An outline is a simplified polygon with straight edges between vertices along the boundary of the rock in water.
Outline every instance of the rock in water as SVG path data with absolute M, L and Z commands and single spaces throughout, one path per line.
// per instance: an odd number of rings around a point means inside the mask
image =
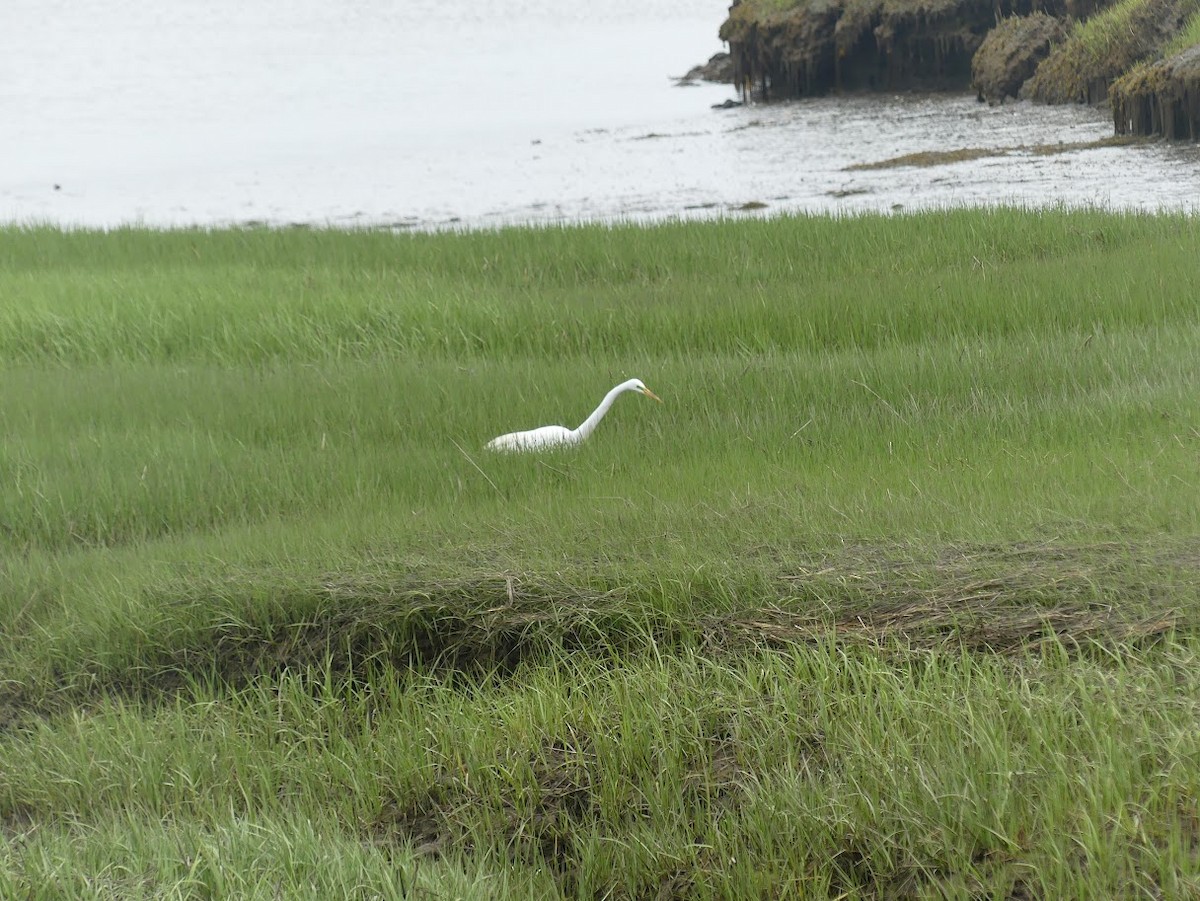
M 729 84 L 734 83 L 734 71 L 733 60 L 729 53 L 719 52 L 712 56 L 707 63 L 695 66 L 676 81 L 680 85 L 691 84 L 698 80 Z

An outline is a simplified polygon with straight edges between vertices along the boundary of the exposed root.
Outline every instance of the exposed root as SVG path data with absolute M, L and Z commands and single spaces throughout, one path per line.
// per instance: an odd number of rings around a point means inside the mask
M 1040 102 L 1055 103 L 1102 103 L 1108 99 L 1110 85 L 1141 61 L 1153 57 L 1180 29 L 1192 11 L 1191 0 L 1145 0 L 1137 3 L 1115 3 L 1073 31 L 1067 40 L 1055 47 L 1021 88 L 1021 96 Z
M 1112 84 L 1109 95 L 1114 117 L 1116 134 L 1159 135 L 1169 139 L 1184 139 L 1197 140 L 1200 136 L 1200 44 L 1166 59 L 1136 66 Z

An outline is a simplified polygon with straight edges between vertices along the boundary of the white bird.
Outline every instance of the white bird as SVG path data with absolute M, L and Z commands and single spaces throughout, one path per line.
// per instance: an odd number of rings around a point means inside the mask
M 607 393 L 599 405 L 579 427 L 573 430 L 559 425 L 545 426 L 535 429 L 504 434 L 489 441 L 485 448 L 493 451 L 510 452 L 532 451 L 558 447 L 572 446 L 583 442 L 593 431 L 620 394 L 629 391 L 636 391 L 661 403 L 661 399 L 656 395 L 639 379 L 634 378 L 617 385 Z

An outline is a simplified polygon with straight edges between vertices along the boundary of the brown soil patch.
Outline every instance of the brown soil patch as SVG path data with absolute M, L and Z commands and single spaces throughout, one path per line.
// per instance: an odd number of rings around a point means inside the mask
M 567 894 L 574 892 L 577 863 L 576 835 L 595 824 L 600 808 L 592 782 L 587 743 L 577 738 L 546 740 L 538 752 L 531 754 L 528 764 L 533 776 L 532 785 L 515 786 L 501 797 L 498 811 L 493 798 L 480 796 L 467 779 L 444 774 L 422 797 L 405 801 L 394 798 L 386 802 L 377 819 L 367 827 L 368 838 L 374 845 L 407 845 L 416 853 L 436 857 L 453 849 L 471 854 L 476 846 L 472 828 L 480 826 L 480 811 L 498 820 L 487 824 L 489 835 L 502 846 L 499 850 L 514 862 L 548 867 Z
M 392 797 L 366 829 L 368 842 L 376 846 L 406 845 L 418 854 L 436 857 L 455 850 L 473 854 L 477 846 L 471 829 L 480 825 L 479 811 L 486 811 L 495 818 L 488 831 L 504 856 L 517 864 L 548 867 L 566 896 L 576 893 L 579 861 L 578 836 L 590 832 L 612 833 L 615 840 L 627 825 L 651 814 L 643 805 L 631 804 L 621 822 L 602 824 L 594 772 L 598 766 L 589 736 L 579 733 L 543 741 L 527 760 L 533 783 L 513 786 L 498 799 L 480 794 L 468 778 L 443 773 L 421 797 L 402 801 Z M 751 775 L 741 764 L 738 746 L 729 729 L 717 728 L 697 757 L 690 762 L 683 781 L 684 803 L 706 812 L 706 820 L 740 803 Z M 667 867 L 655 883 L 637 897 L 687 898 L 693 886 L 694 867 Z M 819 754 L 819 737 L 813 738 L 812 754 Z
M 964 148 L 942 151 L 921 151 L 879 161 L 855 164 L 845 167 L 844 171 L 862 171 L 902 167 L 930 167 L 991 157 L 1001 157 L 1017 155 L 1048 155 L 1092 149 L 1131 145 L 1139 142 L 1137 137 L 1126 135 L 1119 135 L 1092 141 L 1029 145 L 1019 145 L 1012 147 L 982 148 Z
M 368 832 L 373 844 L 401 844 L 410 846 L 413 852 L 418 855 L 440 856 L 447 848 L 447 844 L 455 839 L 451 823 L 448 819 L 443 804 L 434 800 L 434 795 L 430 794 L 408 803 L 402 803 L 395 798 L 389 798 L 374 821 L 369 825 Z

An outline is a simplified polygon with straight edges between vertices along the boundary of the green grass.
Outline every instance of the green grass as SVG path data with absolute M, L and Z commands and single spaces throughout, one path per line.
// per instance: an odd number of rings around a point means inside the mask
M 305 230 L 0 232 L 0 601 L 0 894 L 16 897 L 457 897 L 756 897 L 792 889 L 803 896 L 1109 897 L 1197 890 L 1196 629 L 1200 583 L 1198 272 L 1200 226 L 1188 217 L 999 210 L 874 217 L 530 230 L 439 236 Z M 613 383 L 640 376 L 665 402 L 623 396 L 584 447 L 537 456 L 493 457 L 481 446 L 501 431 L 582 420 Z
M 907 895 L 1005 897 L 1020 884 L 1051 897 L 1119 896 L 1159 889 L 1176 898 L 1197 887 L 1194 842 L 1197 789 L 1197 647 L 1189 642 L 1159 655 L 1156 664 L 1068 663 L 1059 656 L 1025 659 L 1017 671 L 998 659 L 938 654 L 897 669 L 874 655 L 824 646 L 721 663 L 708 658 L 630 659 L 617 669 L 569 659 L 478 687 L 435 681 L 397 683 L 399 674 L 381 668 L 366 689 L 342 690 L 295 674 L 231 698 L 205 693 L 147 714 L 116 704 L 29 730 L 0 751 L 11 805 L 28 831 L 7 865 L 10 885 L 47 885 L 47 871 L 82 886 L 85 875 L 130 897 L 166 885 L 227 896 L 242 892 L 321 898 L 357 885 L 361 895 L 416 881 L 440 893 L 492 895 L 505 880 L 518 898 L 565 889 L 581 896 L 774 896 L 785 886 L 813 898 L 886 886 Z M 514 862 L 482 871 L 481 860 Z
M 1077 23 L 1071 38 L 1079 43 L 1084 54 L 1094 63 L 1107 58 L 1113 54 L 1115 45 L 1128 39 L 1133 18 L 1148 5 L 1146 0 L 1120 0 L 1085 20 Z
M 1161 20 L 1162 14 L 1157 5 L 1146 0 L 1120 0 L 1114 4 L 1076 25 L 1072 38 L 1080 42 L 1084 51 L 1093 63 L 1098 63 L 1119 53 L 1119 47 L 1130 42 L 1139 27 L 1138 18 L 1154 19 L 1155 12 Z M 1165 7 L 1186 23 L 1165 47 L 1177 49 L 1165 53 L 1168 55 L 1194 43 L 1200 38 L 1197 34 L 1200 23 L 1200 10 L 1194 0 L 1187 0 L 1176 7 Z
M 1164 47 L 1179 39 L 1179 34 L 1170 34 L 1165 30 L 1168 23 L 1186 21 L 1200 9 L 1195 0 L 1119 0 L 1084 20 L 1076 22 L 1067 40 L 1053 50 L 1022 89 L 1032 99 L 1048 103 L 1103 102 L 1107 97 L 1108 86 L 1129 73 L 1136 73 L 1141 62 L 1161 58 Z
M 1163 58 L 1168 58 L 1200 43 L 1200 10 L 1192 12 L 1180 31 L 1163 49 L 1162 54 Z

